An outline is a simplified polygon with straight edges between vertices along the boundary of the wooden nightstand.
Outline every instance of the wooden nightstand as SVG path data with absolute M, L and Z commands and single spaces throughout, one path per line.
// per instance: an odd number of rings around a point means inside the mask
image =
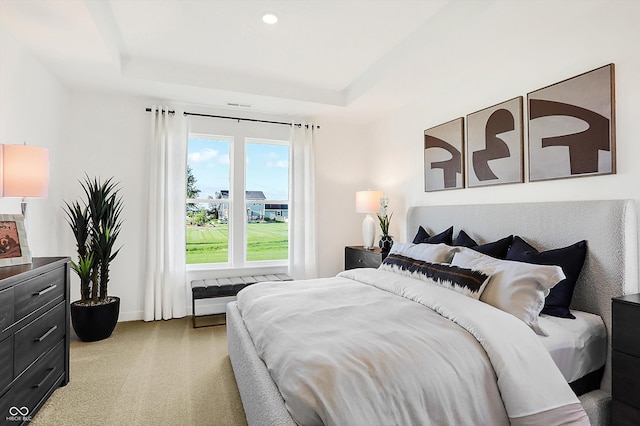
M 389 252 L 382 252 L 381 249 L 376 247 L 370 250 L 366 249 L 362 246 L 347 246 L 345 249 L 345 270 L 357 268 L 378 268 Z
M 633 294 L 612 299 L 612 425 L 635 425 L 640 417 L 640 294 Z

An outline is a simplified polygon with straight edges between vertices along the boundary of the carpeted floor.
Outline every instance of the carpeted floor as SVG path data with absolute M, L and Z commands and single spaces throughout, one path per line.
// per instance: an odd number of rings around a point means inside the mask
M 192 329 L 191 317 L 166 321 L 145 322 L 139 321 L 118 323 L 111 337 L 102 341 L 89 343 L 71 340 L 70 382 L 67 386 L 58 388 L 34 418 L 32 425 L 101 425 L 207 425 L 226 426 L 247 425 L 228 355 L 225 326 Z

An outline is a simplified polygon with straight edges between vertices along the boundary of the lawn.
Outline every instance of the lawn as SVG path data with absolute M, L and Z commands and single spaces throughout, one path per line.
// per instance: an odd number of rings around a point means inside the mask
M 200 227 L 188 226 L 186 230 L 186 258 L 187 264 L 209 263 L 220 263 L 228 261 L 228 224 L 219 224 L 214 226 Z M 269 223 L 247 223 L 247 261 L 275 260 L 283 260 L 288 258 L 288 223 Z

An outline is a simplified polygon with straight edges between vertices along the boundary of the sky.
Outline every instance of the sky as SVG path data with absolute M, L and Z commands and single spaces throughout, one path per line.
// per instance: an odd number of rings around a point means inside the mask
M 253 191 L 263 191 L 268 200 L 288 200 L 288 193 L 289 147 L 285 145 L 278 145 L 271 143 L 259 143 L 254 139 L 246 142 L 246 190 Z M 199 198 L 215 197 L 215 193 L 223 189 L 229 190 L 230 174 L 230 147 L 232 143 L 232 138 L 217 137 L 216 140 L 191 138 L 189 140 L 187 161 L 196 179 L 195 187 L 200 190 Z

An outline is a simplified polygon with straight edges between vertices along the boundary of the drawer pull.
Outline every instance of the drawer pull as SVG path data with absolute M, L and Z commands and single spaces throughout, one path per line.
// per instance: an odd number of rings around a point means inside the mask
M 34 293 L 33 292 L 33 296 L 41 296 L 53 290 L 57 287 L 57 284 L 54 284 L 38 292 Z
M 56 325 L 54 325 L 43 335 L 39 338 L 38 338 L 33 341 L 41 342 L 45 339 L 57 329 L 59 327 Z
M 358 263 L 362 263 L 364 261 L 362 259 L 358 259 Z
M 38 388 L 44 385 L 45 383 L 52 374 L 56 371 L 56 367 L 51 367 L 53 368 L 48 369 L 49 371 L 43 379 L 38 383 L 33 386 L 33 388 Z

